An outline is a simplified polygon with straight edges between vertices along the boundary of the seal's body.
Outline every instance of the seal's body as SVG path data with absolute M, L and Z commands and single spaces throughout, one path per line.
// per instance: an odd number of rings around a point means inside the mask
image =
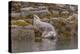
M 46 38 L 53 37 L 52 40 L 55 36 L 56 38 L 56 32 L 53 26 L 49 23 L 41 21 L 39 17 L 36 15 L 34 15 L 34 18 L 33 23 L 34 27 L 42 33 L 42 37 Z

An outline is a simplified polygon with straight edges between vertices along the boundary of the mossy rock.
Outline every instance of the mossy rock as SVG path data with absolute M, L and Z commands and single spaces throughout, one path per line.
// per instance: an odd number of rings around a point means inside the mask
M 18 36 L 17 40 L 33 40 L 34 38 L 34 31 L 32 30 L 18 30 L 18 31 L 17 34 L 18 32 L 17 38 Z
M 19 26 L 24 26 L 22 27 L 29 25 L 31 25 L 23 20 L 18 20 L 20 21 L 16 21 L 15 24 Z

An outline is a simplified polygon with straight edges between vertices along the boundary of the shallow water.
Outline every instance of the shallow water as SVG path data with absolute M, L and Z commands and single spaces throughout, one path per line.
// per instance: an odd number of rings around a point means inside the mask
M 25 41 L 27 40 L 20 41 L 16 40 L 12 42 L 12 52 L 26 52 L 39 51 L 45 51 L 56 50 L 69 49 L 77 48 L 77 44 L 75 42 L 75 46 L 73 45 L 74 43 L 70 44 L 70 42 L 68 41 L 66 42 L 60 41 L 56 43 L 55 41 L 47 39 L 43 39 L 43 40 L 38 42 L 32 41 Z
M 50 50 L 55 50 L 56 49 L 55 45 L 56 47 L 56 42 L 52 41 L 54 40 L 42 39 L 44 40 L 36 42 L 34 41 L 29 41 L 23 40 L 25 41 L 20 41 L 16 40 L 12 42 L 12 51 L 15 52 L 25 52 L 38 51 L 43 51 L 47 50 L 45 51 Z
M 75 39 L 65 40 L 58 40 L 56 41 L 48 39 L 42 39 L 38 41 L 35 41 L 35 39 L 33 35 L 33 33 L 29 34 L 22 33 L 24 34 L 26 34 L 22 36 L 30 35 L 26 37 L 28 38 L 22 37 L 20 38 L 23 38 L 19 40 L 17 39 L 13 39 L 15 37 L 16 37 L 16 32 L 13 31 L 12 33 L 13 35 L 12 36 L 15 36 L 13 37 L 12 38 L 12 48 L 12 52 L 27 52 L 40 51 L 47 51 L 58 50 L 71 49 L 76 49 L 77 47 L 77 37 L 73 36 L 74 38 Z M 29 36 L 32 35 L 31 37 Z M 19 36 L 17 37 L 19 38 Z M 16 30 L 15 29 L 15 31 L 16 31 Z M 21 34 L 20 33 L 20 35 L 21 35 Z

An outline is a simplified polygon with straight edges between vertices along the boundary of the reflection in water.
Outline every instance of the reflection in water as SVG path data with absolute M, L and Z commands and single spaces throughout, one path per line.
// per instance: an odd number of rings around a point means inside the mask
M 53 40 L 46 39 L 42 39 L 42 41 L 38 42 L 36 42 L 32 40 L 33 41 L 29 41 L 23 40 L 24 41 L 20 40 L 22 41 L 17 40 L 13 40 L 12 43 L 12 52 L 26 52 L 39 51 L 45 51 L 54 50 L 67 49 L 77 48 L 77 40 L 74 44 L 74 41 L 72 44 L 69 40 L 67 41 L 57 41 L 57 42 Z M 74 45 L 76 46 L 73 46 Z
M 30 31 L 31 33 L 30 34 L 28 32 L 24 32 L 24 33 L 20 32 L 21 37 L 19 35 L 17 35 L 17 30 L 16 29 L 15 30 L 12 30 L 12 35 L 11 36 L 12 36 L 12 52 L 32 52 L 32 51 L 50 51 L 50 50 L 73 49 L 74 48 L 74 49 L 77 48 L 77 45 L 78 43 L 77 43 L 78 41 L 77 41 L 77 36 L 73 36 L 73 38 L 69 40 L 59 40 L 59 39 L 57 41 L 51 40 L 50 39 L 42 39 L 43 40 L 37 41 L 37 42 L 35 41 L 34 36 L 33 36 L 34 34 L 33 32 Z M 22 38 L 20 40 L 18 40 L 19 38 Z M 23 34 L 21 35 L 21 33 Z M 15 39 L 14 39 L 15 38 Z M 18 38 L 18 39 L 17 38 Z
M 35 42 L 33 47 L 33 51 L 39 51 L 50 50 L 54 50 L 55 48 L 55 44 L 57 43 L 53 40 L 46 39 L 42 39 L 42 42 Z
M 46 39 L 42 39 L 42 41 L 40 42 L 28 41 L 18 41 L 16 40 L 11 43 L 13 43 L 12 46 L 12 51 L 15 52 L 27 52 L 36 51 L 40 51 L 51 50 L 55 50 L 56 49 L 55 45 L 56 47 L 56 42 L 53 40 Z

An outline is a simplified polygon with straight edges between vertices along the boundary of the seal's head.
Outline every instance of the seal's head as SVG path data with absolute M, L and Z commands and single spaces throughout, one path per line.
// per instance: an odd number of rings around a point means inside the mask
M 48 32 L 45 36 L 45 38 L 54 39 L 52 40 L 56 39 L 56 33 L 55 33 L 52 31 Z

